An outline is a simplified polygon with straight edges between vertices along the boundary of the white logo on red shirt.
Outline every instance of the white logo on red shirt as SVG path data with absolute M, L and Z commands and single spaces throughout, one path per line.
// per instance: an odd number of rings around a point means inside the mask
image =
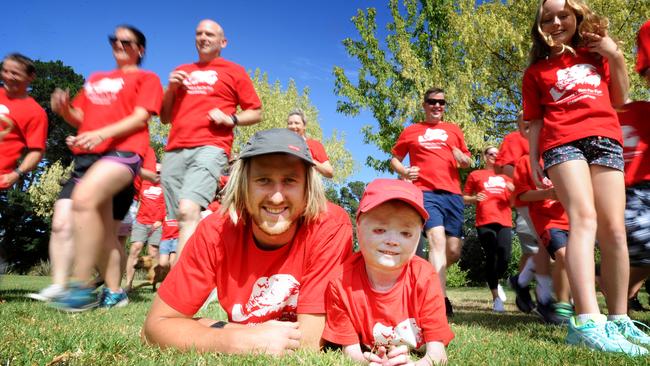
M 183 84 L 186 88 L 188 94 L 207 94 L 211 93 L 213 89 L 213 85 L 218 81 L 218 73 L 214 70 L 195 70 L 190 73 L 188 77 L 183 80 Z
M 417 348 L 419 344 L 423 344 L 423 337 L 421 328 L 417 324 L 414 318 L 410 318 L 401 322 L 394 327 L 388 326 L 378 322 L 374 325 L 373 330 L 374 346 L 406 345 L 413 349 Z
M 640 138 L 637 131 L 634 127 L 627 125 L 621 125 L 623 135 L 624 145 L 623 143 L 624 151 L 624 159 L 626 163 L 628 163 L 633 160 L 635 156 L 641 154 L 641 151 L 637 151 L 637 145 L 639 144 Z
M 161 187 L 152 186 L 143 191 L 143 196 L 148 199 L 153 200 L 154 200 L 161 196 L 163 192 Z
M 95 82 L 86 82 L 84 89 L 86 96 L 93 104 L 100 105 L 110 105 L 117 99 L 117 95 L 122 89 L 124 85 L 124 80 L 121 78 L 103 78 Z
M 10 111 L 8 107 L 2 104 L 0 104 L 0 114 L 7 115 L 11 114 L 10 113 Z
M 418 137 L 418 141 L 424 148 L 431 149 L 440 149 L 447 146 L 446 142 L 448 138 L 448 134 L 445 130 L 436 128 L 427 128 L 424 135 Z
M 506 186 L 506 182 L 504 178 L 500 176 L 490 176 L 487 181 L 483 183 L 484 188 L 489 192 L 494 193 L 499 193 L 499 194 L 503 192 Z
M 565 69 L 561 69 L 557 71 L 557 81 L 554 87 L 550 89 L 550 93 L 554 101 L 557 102 L 564 97 L 567 92 L 574 90 L 576 93 L 569 94 L 566 100 L 559 101 L 564 102 L 572 103 L 585 98 L 590 98 L 594 99 L 599 96 L 602 96 L 602 92 L 596 88 L 601 84 L 601 77 L 598 73 L 596 67 L 590 64 L 577 64 Z
M 262 318 L 274 313 L 278 313 L 278 317 L 273 317 L 278 320 L 295 321 L 300 284 L 291 274 L 276 274 L 269 277 L 261 277 L 254 283 L 251 295 L 244 307 L 240 304 L 234 304 L 231 312 L 233 321 L 238 322 L 243 322 L 253 318 Z

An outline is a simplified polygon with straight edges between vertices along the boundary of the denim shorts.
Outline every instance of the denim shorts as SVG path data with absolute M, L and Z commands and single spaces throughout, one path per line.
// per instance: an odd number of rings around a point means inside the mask
M 566 144 L 549 149 L 543 153 L 544 168 L 546 170 L 555 165 L 569 161 L 576 160 L 581 160 L 585 161 L 590 165 L 598 165 L 607 167 L 622 171 L 624 170 L 623 148 L 617 141 L 610 138 L 597 136 L 591 136 L 582 139 L 576 140 Z
M 425 232 L 434 227 L 440 226 L 444 226 L 446 235 L 460 238 L 462 234 L 464 203 L 461 195 L 439 190 L 434 191 L 424 191 L 424 206 L 430 217 L 426 222 L 424 226 Z
M 177 250 L 178 239 L 176 238 L 174 239 L 170 239 L 164 240 L 160 242 L 159 250 L 159 254 L 163 255 L 167 255 L 171 253 L 175 253 Z
M 640 267 L 646 267 L 650 266 L 650 182 L 646 181 L 636 185 L 626 188 L 626 195 L 625 222 L 627 237 L 628 251 L 631 266 Z

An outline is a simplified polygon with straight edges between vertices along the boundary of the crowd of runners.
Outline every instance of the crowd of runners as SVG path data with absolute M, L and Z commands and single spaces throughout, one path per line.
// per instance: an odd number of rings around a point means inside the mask
M 647 355 L 650 342 L 644 325 L 629 318 L 628 305 L 640 310 L 636 294 L 650 272 L 650 129 L 650 102 L 629 100 L 629 81 L 623 53 L 608 33 L 608 21 L 579 0 L 542 0 L 532 28 L 530 60 L 522 78 L 522 105 L 517 130 L 505 136 L 500 147 L 487 145 L 480 153 L 482 167 L 471 171 L 462 190 L 459 169 L 471 167 L 475 161 L 467 147 L 460 126 L 444 118 L 447 105 L 443 88 L 431 88 L 423 93 L 424 120 L 405 127 L 393 147 L 390 165 L 399 178 L 374 180 L 367 185 L 355 217 L 359 251 L 352 253 L 353 227 L 345 210 L 325 200 L 322 178 L 336 175 L 322 144 L 306 136 L 307 117 L 299 108 L 287 115 L 287 128 L 257 131 L 236 156 L 231 153 L 235 130 L 261 122 L 263 107 L 245 68 L 220 56 L 228 41 L 221 26 L 213 20 L 201 20 L 194 35 L 199 60 L 174 68 L 164 89 L 157 75 L 141 68 L 147 44 L 145 35 L 132 25 L 119 25 L 108 39 L 117 68 L 91 74 L 76 96 L 57 88 L 51 96 L 51 108 L 78 132 L 66 139 L 75 165 L 55 204 L 49 245 L 53 284 L 29 296 L 67 313 L 126 306 L 142 251 L 162 268 L 172 268 L 154 299 L 143 328 L 143 340 L 160 346 L 230 353 L 262 352 L 281 354 L 300 348 L 340 347 L 350 358 L 372 364 L 406 364 L 412 351 L 419 351 L 417 365 L 447 361 L 445 347 L 454 337 L 448 322 L 455 310 L 446 293 L 446 269 L 460 258 L 464 205 L 476 205 L 476 229 L 486 262 L 485 275 L 495 313 L 505 312 L 506 297 L 501 282 L 514 288 L 518 310 L 537 313 L 546 323 L 567 327 L 566 343 L 635 356 Z M 3 58 L 0 95 L 0 189 L 7 190 L 37 167 L 44 155 L 48 120 L 45 112 L 27 93 L 36 75 L 33 61 L 17 52 Z M 650 21 L 639 29 L 635 71 L 650 84 Z M 171 127 L 161 162 L 151 146 L 147 123 L 153 115 Z M 228 316 L 228 322 L 194 317 L 209 297 L 216 297 Z M 519 236 L 522 252 L 518 275 L 505 279 L 511 255 L 513 230 Z M 608 314 L 602 316 L 597 300 L 597 284 L 604 295 Z M 428 259 L 414 257 L 419 241 L 428 245 Z M 593 255 L 598 244 L 602 261 L 597 267 Z M 535 301 L 529 293 L 535 279 Z

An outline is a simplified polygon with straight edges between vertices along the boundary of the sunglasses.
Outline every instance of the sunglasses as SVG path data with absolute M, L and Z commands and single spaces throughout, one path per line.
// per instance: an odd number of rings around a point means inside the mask
M 109 43 L 113 46 L 117 45 L 118 41 L 122 46 L 124 48 L 126 48 L 131 46 L 137 44 L 136 41 L 119 39 L 113 35 L 109 35 L 111 36 L 108 36 Z
M 444 99 L 426 99 L 425 102 L 429 105 L 433 106 L 437 104 L 438 104 L 441 106 L 445 106 L 446 102 Z
M 496 152 L 492 152 L 488 153 L 485 153 L 486 156 L 496 156 L 499 154 Z

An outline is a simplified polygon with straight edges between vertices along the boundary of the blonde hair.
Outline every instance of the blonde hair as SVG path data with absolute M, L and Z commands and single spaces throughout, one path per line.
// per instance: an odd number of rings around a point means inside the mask
M 251 159 L 256 158 L 246 158 L 237 160 L 232 167 L 229 180 L 226 185 L 221 207 L 220 214 L 228 214 L 233 223 L 237 224 L 240 218 L 245 218 L 249 214 L 247 210 L 249 178 L 251 166 Z M 319 174 L 312 165 L 304 163 L 307 170 L 305 190 L 306 203 L 302 218 L 308 222 L 315 220 L 322 213 L 327 212 L 327 201 L 322 181 Z
M 598 15 L 591 10 L 583 0 L 565 0 L 567 5 L 573 12 L 576 18 L 576 31 L 571 40 L 571 45 L 562 45 L 562 52 L 568 51 L 575 55 L 575 48 L 581 46 L 583 42 L 582 34 L 586 32 L 604 35 L 609 27 L 609 22 L 607 18 Z M 529 55 L 529 64 L 531 65 L 540 60 L 550 57 L 552 47 L 556 46 L 550 34 L 543 32 L 541 25 L 543 14 L 543 6 L 547 0 L 540 0 L 534 23 L 531 30 L 532 46 Z

